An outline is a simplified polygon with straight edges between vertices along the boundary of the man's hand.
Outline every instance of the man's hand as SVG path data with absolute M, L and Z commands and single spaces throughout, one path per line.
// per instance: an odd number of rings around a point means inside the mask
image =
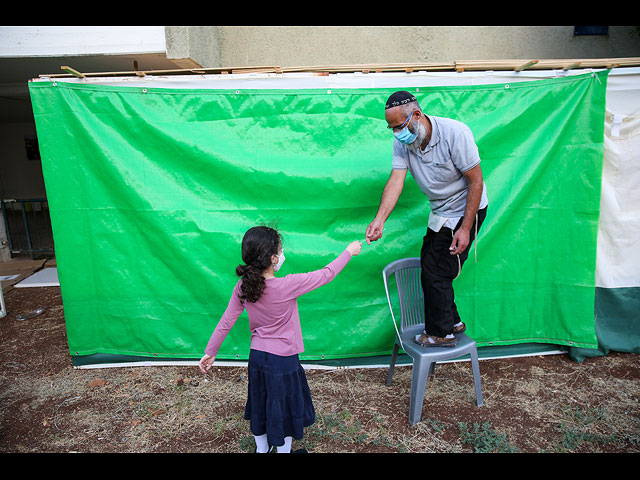
M 384 222 L 375 218 L 374 221 L 369 224 L 366 231 L 366 241 L 369 246 L 372 241 L 376 241 L 381 238 L 384 228 Z
M 453 255 L 463 254 L 469 245 L 470 232 L 473 226 L 481 199 L 484 186 L 482 171 L 479 164 L 463 173 L 469 184 L 469 188 L 467 194 L 467 201 L 463 220 L 461 226 L 454 235 L 450 248 L 450 253 Z
M 407 173 L 407 169 L 392 169 L 388 180 L 385 186 L 379 208 L 375 218 L 368 227 L 366 231 L 366 241 L 369 246 L 372 241 L 378 241 L 382 236 L 384 228 L 384 223 L 388 218 L 390 214 L 393 210 L 402 192 Z
M 469 244 L 469 231 L 463 228 L 459 228 L 454 235 L 451 245 L 449 249 L 451 255 L 458 255 L 463 253 L 467 248 Z

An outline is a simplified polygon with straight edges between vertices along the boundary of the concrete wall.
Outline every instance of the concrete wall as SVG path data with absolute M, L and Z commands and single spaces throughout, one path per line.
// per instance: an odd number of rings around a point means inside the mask
M 208 27 L 166 27 L 167 53 L 170 58 L 190 57 L 205 67 L 281 66 L 336 65 L 372 63 L 405 63 L 450 62 L 458 60 L 631 57 L 640 56 L 640 35 L 634 26 L 610 26 L 608 36 L 574 36 L 574 26 L 326 26 L 212 26 Z

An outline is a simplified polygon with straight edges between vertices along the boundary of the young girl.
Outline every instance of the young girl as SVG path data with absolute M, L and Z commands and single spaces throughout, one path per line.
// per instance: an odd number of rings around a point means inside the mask
M 248 365 L 248 395 L 245 411 L 245 419 L 250 421 L 250 429 L 256 440 L 256 452 L 265 453 L 275 446 L 278 453 L 290 453 L 292 437 L 300 440 L 303 436 L 303 429 L 313 424 L 315 420 L 315 413 L 305 373 L 299 361 L 298 354 L 304 351 L 297 302 L 297 298 L 331 281 L 344 267 L 352 257 L 360 254 L 361 244 L 358 240 L 352 243 L 334 260 L 322 269 L 313 272 L 276 277 L 274 273 L 278 271 L 285 259 L 282 249 L 281 238 L 277 231 L 268 227 L 261 226 L 251 228 L 245 233 L 242 243 L 242 259 L 245 264 L 237 267 L 236 272 L 241 278 L 235 286 L 228 306 L 213 333 L 199 363 L 200 370 L 205 374 L 209 370 L 224 339 L 244 309 L 248 312 L 251 335 L 251 346 Z

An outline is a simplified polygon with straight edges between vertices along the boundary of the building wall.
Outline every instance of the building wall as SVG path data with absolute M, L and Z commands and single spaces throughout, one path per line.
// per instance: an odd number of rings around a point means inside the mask
M 640 56 L 640 35 L 634 26 L 610 26 L 608 36 L 574 36 L 574 26 L 282 26 L 219 26 L 215 27 L 166 27 L 167 49 L 168 56 L 178 58 L 188 55 L 204 67 L 276 66 L 286 67 L 316 65 L 334 65 L 380 63 L 411 63 L 450 62 L 458 60 L 525 59 L 629 57 Z
M 34 123 L 3 123 L 0 129 L 0 144 L 2 148 L 2 155 L 0 155 L 0 191 L 3 199 L 11 198 L 32 199 L 46 197 L 45 187 L 41 169 L 41 163 L 39 159 L 29 159 L 25 145 L 25 137 L 36 139 L 36 131 Z

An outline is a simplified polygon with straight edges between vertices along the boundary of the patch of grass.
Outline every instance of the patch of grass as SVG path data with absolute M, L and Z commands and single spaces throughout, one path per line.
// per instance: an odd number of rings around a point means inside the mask
M 560 423 L 560 429 L 563 435 L 561 450 L 566 451 L 573 451 L 577 449 L 582 445 L 586 443 L 593 445 L 606 445 L 611 443 L 615 444 L 620 440 L 614 427 L 613 432 L 607 433 L 603 433 L 599 430 L 603 429 L 605 430 L 609 429 L 609 424 L 607 418 L 606 410 L 600 407 L 584 409 L 576 407 L 565 407 L 566 420 Z
M 460 430 L 462 443 L 470 445 L 475 453 L 514 453 L 518 451 L 509 443 L 505 434 L 497 432 L 493 426 L 488 421 L 481 424 L 474 422 L 472 428 L 470 429 L 467 422 L 459 422 L 458 425 Z
M 424 420 L 426 423 L 430 425 L 433 430 L 437 433 L 442 433 L 445 429 L 445 425 L 440 421 L 436 419 L 429 419 L 429 418 Z
M 322 441 L 322 439 L 339 440 L 360 443 L 367 441 L 368 435 L 364 432 L 360 422 L 349 410 L 345 409 L 339 412 L 323 414 L 317 413 L 316 423 L 309 428 L 307 436 L 309 442 Z

